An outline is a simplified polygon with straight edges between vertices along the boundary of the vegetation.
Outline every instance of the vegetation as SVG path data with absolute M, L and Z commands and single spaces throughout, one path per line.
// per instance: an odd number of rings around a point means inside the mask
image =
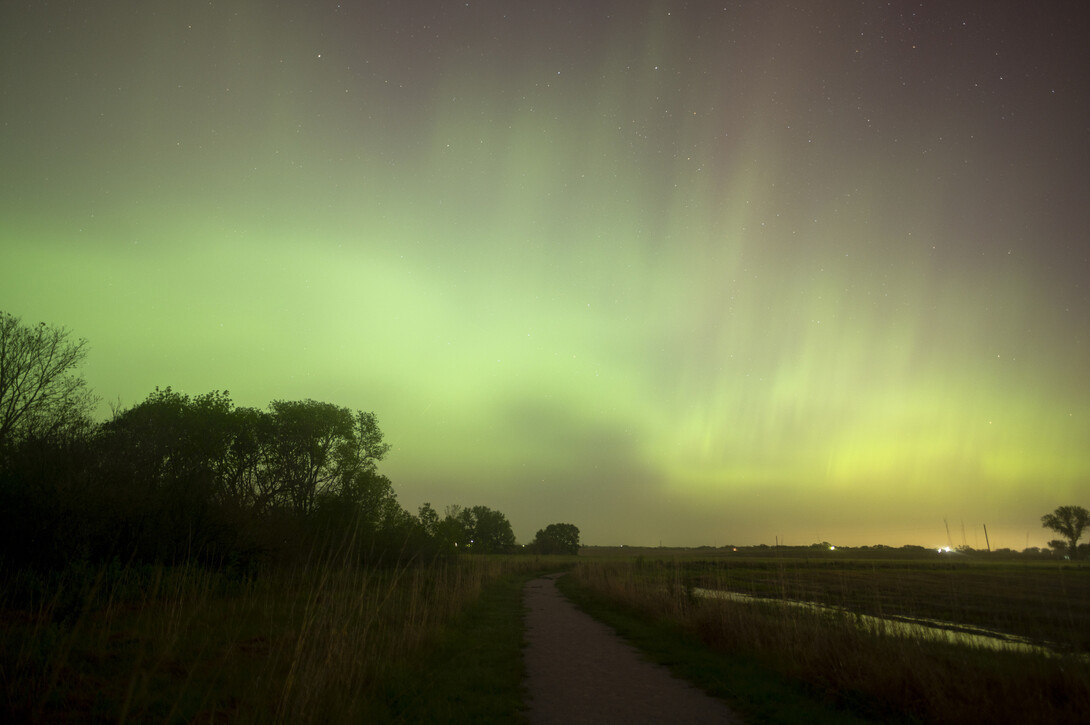
M 0 597 L 0 720 L 7 722 L 167 722 L 214 721 L 287 723 L 415 720 L 414 712 L 432 722 L 513 721 L 521 706 L 521 583 L 554 562 L 533 557 L 473 557 L 408 563 L 390 568 L 365 567 L 350 558 L 315 561 L 243 579 L 197 566 L 109 565 L 97 569 L 75 566 L 49 574 L 6 571 Z
M 42 325 L 29 329 L 9 314 L 0 316 L 0 694 L 0 722 L 161 722 L 165 721 L 316 722 L 399 719 L 426 712 L 428 721 L 510 721 L 518 718 L 521 698 L 521 581 L 555 563 L 539 557 L 454 556 L 515 550 L 513 529 L 503 514 L 483 506 L 450 506 L 442 520 L 427 503 L 415 517 L 400 507 L 391 483 L 376 467 L 388 450 L 375 414 L 311 400 L 272 402 L 266 410 L 235 406 L 226 390 L 191 396 L 164 387 L 100 424 L 89 417 L 94 399 L 74 370 L 85 357 L 86 340 L 73 341 L 67 331 Z M 419 679 L 446 684 L 445 694 L 467 688 L 458 700 L 421 698 Z
M 533 551 L 543 554 L 564 554 L 577 555 L 580 549 L 579 530 L 575 525 L 564 523 L 555 523 L 549 525 L 544 529 L 537 532 L 534 540 L 530 546 Z
M 475 553 L 498 553 L 515 551 L 516 542 L 512 527 L 504 514 L 481 505 L 466 508 L 456 505 L 447 507 L 445 518 L 437 528 L 439 536 L 443 541 L 463 551 Z
M 534 574 L 567 566 L 580 550 L 578 527 L 558 522 L 538 531 L 527 556 L 504 556 L 517 548 L 507 516 L 486 506 L 448 506 L 442 518 L 428 502 L 414 516 L 404 510 L 378 464 L 388 451 L 376 415 L 323 402 L 273 400 L 266 409 L 236 407 L 226 390 L 191 396 L 164 387 L 100 424 L 89 417 L 95 400 L 76 372 L 87 346 L 61 327 L 24 327 L 16 317 L 0 312 L 0 721 L 145 722 L 177 721 L 328 722 L 353 721 L 508 722 L 521 720 L 521 585 Z M 1090 571 L 1028 550 L 1016 560 L 968 549 L 947 555 L 917 547 L 856 549 L 850 557 L 825 542 L 811 547 L 707 550 L 666 563 L 663 550 L 617 550 L 578 565 L 562 585 L 572 596 L 670 662 L 682 675 L 731 700 L 742 713 L 766 722 L 852 720 L 1075 722 L 1090 704 Z M 1051 648 L 1052 652 L 994 652 L 892 634 L 861 619 L 863 615 L 936 619 L 1008 632 Z M 1063 547 L 1074 558 L 1090 515 L 1079 506 L 1061 506 L 1041 522 L 1066 537 Z M 761 599 L 746 603 L 697 596 L 700 589 L 727 590 Z M 833 610 L 774 604 L 789 600 L 823 603 Z
M 41 323 L 33 327 L 24 326 L 18 318 L 0 310 L 0 454 L 14 441 L 30 436 L 41 436 L 58 433 L 62 429 L 79 425 L 97 401 L 87 389 L 84 380 L 74 372 L 86 357 L 88 342 L 83 339 L 73 340 L 69 331 Z
M 28 329 L 16 318 L 0 312 L 0 560 L 12 567 L 55 569 L 75 560 L 93 566 L 116 560 L 133 564 L 190 563 L 248 573 L 266 565 L 294 565 L 351 545 L 363 563 L 388 563 L 411 557 L 427 559 L 456 552 L 495 553 L 514 551 L 516 543 L 511 524 L 502 513 L 483 506 L 450 506 L 442 520 L 427 503 L 416 518 L 399 505 L 391 481 L 376 468 L 389 449 L 374 413 L 323 402 L 273 400 L 265 410 L 236 406 L 226 390 L 191 396 L 163 387 L 130 409 L 116 410 L 110 420 L 98 424 L 89 417 L 94 400 L 75 371 L 86 355 L 86 340 L 73 341 L 66 330 L 43 325 Z
M 383 710 L 369 712 L 368 722 L 388 721 L 427 723 L 514 723 L 524 721 L 524 695 L 523 633 L 524 625 L 523 584 L 544 571 L 554 571 L 572 566 L 569 558 L 533 557 L 535 565 L 519 574 L 505 577 L 483 591 L 478 601 L 468 607 L 454 625 L 444 629 L 435 646 L 424 650 L 420 656 L 404 660 L 390 680 Z
M 846 560 L 830 556 L 825 559 L 752 558 L 711 560 L 583 559 L 561 583 L 566 592 L 604 618 L 627 618 L 676 642 L 700 640 L 703 647 L 659 652 L 684 675 L 727 699 L 743 714 L 762 721 L 796 722 L 800 716 L 786 711 L 816 701 L 836 708 L 839 717 L 922 722 L 1079 722 L 1090 707 L 1090 621 L 1082 603 L 1090 596 L 1090 570 L 1055 565 L 993 564 L 986 562 Z M 859 614 L 940 618 L 946 621 L 997 628 L 1060 646 L 1056 653 L 997 650 L 933 640 L 880 628 L 858 619 Z M 694 587 L 741 592 L 765 598 L 766 604 L 694 596 Z M 840 609 L 782 606 L 784 600 L 817 601 Z M 740 662 L 748 675 L 739 681 Z M 752 684 L 753 677 L 767 684 L 767 688 Z
M 54 567 L 72 559 L 100 563 L 116 558 L 145 563 L 195 561 L 208 565 L 250 568 L 262 561 L 305 558 L 313 547 L 341 547 L 350 531 L 358 545 L 380 553 L 420 537 L 414 519 L 398 506 L 390 481 L 375 470 L 386 449 L 374 414 L 312 401 L 274 401 L 267 411 L 235 407 L 225 391 L 190 397 L 165 388 L 99 426 L 88 423 L 63 434 L 25 435 L 8 447 L 0 475 L 5 557 L 13 564 Z
M 1041 519 L 1043 527 L 1048 528 L 1060 534 L 1064 537 L 1063 545 L 1071 559 L 1075 559 L 1079 551 L 1078 542 L 1083 532 L 1090 524 L 1090 512 L 1082 506 L 1059 506 L 1053 513 L 1044 515 Z
M 728 656 L 710 646 L 682 621 L 647 612 L 639 607 L 623 603 L 613 596 L 586 585 L 579 577 L 567 576 L 558 579 L 558 586 L 577 606 L 606 624 L 657 662 L 668 667 L 674 675 L 695 685 L 711 696 L 724 700 L 744 721 L 769 725 L 793 725 L 797 723 L 849 725 L 871 721 L 846 711 L 810 692 L 799 682 L 766 666 L 756 658 L 740 653 L 733 653 Z

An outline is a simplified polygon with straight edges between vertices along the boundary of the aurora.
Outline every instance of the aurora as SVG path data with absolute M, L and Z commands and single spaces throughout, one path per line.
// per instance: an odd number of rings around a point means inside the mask
M 1085 496 L 1090 475 L 1090 270 L 1086 45 L 1077 28 L 1087 19 L 1083 5 L 846 3 L 801 8 L 781 2 L 449 3 L 261 3 L 191 5 L 124 2 L 103 9 L 12 6 L 0 11 L 2 126 L 0 137 L 0 309 L 62 326 L 91 341 L 84 373 L 107 418 L 111 405 L 135 405 L 159 385 L 194 394 L 226 389 L 241 406 L 277 399 L 314 399 L 377 412 L 391 449 L 382 467 L 405 507 L 485 504 L 507 514 L 521 542 L 553 521 L 572 521 L 587 544 L 700 545 L 791 543 L 967 545 L 1015 548 L 1045 544 L 1040 515 Z

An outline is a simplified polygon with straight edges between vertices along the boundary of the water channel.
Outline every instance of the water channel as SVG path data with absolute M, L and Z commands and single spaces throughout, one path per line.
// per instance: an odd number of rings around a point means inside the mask
M 898 616 L 886 617 L 859 614 L 840 607 L 813 602 L 754 596 L 732 591 L 694 587 L 690 590 L 693 596 L 704 598 L 719 599 L 749 604 L 760 604 L 799 607 L 814 611 L 834 613 L 848 616 L 861 627 L 871 628 L 876 631 L 903 637 L 932 640 L 992 649 L 1053 655 L 1060 654 L 1057 650 L 1021 636 L 970 625 L 931 619 Z

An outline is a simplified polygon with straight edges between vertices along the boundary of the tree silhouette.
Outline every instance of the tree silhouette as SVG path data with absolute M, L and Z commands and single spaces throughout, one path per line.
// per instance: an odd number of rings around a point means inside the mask
M 1083 532 L 1090 524 L 1090 511 L 1080 506 L 1059 506 L 1053 513 L 1043 515 L 1041 519 L 1043 527 L 1048 528 L 1062 535 L 1066 539 L 1068 554 L 1073 560 L 1076 556 L 1078 551 L 1077 543 Z
M 439 536 L 440 519 L 438 514 L 429 502 L 425 502 L 418 510 L 418 519 L 423 530 L 426 536 L 435 538 Z
M 373 413 L 358 411 L 354 413 L 347 408 L 311 400 L 299 401 L 272 401 L 265 428 L 270 475 L 279 483 L 277 490 L 284 492 L 294 512 L 306 515 L 314 510 L 320 494 L 350 494 L 362 496 L 371 483 L 383 484 L 375 474 L 376 464 L 390 448 L 382 442 L 382 434 Z
M 532 544 L 534 551 L 541 554 L 578 554 L 580 546 L 579 539 L 579 530 L 575 525 L 564 523 L 549 524 L 545 529 L 538 531 Z
M 66 329 L 40 323 L 34 327 L 23 326 L 19 318 L 0 310 L 0 452 L 19 439 L 31 435 L 47 435 L 85 421 L 96 401 L 82 378 L 72 374 L 87 355 L 87 341 L 83 339 L 74 340 Z
M 54 567 L 73 561 L 191 562 L 251 572 L 260 562 L 293 562 L 312 556 L 337 555 L 377 563 L 408 555 L 505 552 L 516 547 L 512 527 L 504 514 L 484 506 L 448 507 L 443 519 L 426 503 L 416 518 L 400 506 L 391 481 L 376 466 L 389 450 L 374 414 L 314 400 L 271 402 L 267 409 L 236 407 L 226 390 L 191 396 L 165 386 L 130 408 L 117 408 L 110 420 L 96 424 L 89 415 L 96 400 L 74 371 L 86 356 L 86 340 L 74 340 L 65 328 L 22 325 L 19 319 L 0 310 L 0 563 Z
M 115 528 L 118 550 L 139 550 L 143 556 L 169 558 L 188 548 L 219 557 L 223 552 L 302 547 L 300 537 L 332 545 L 350 533 L 364 539 L 389 528 L 406 529 L 412 520 L 397 502 L 390 480 L 377 472 L 377 463 L 388 450 L 374 414 L 314 401 L 274 401 L 267 412 L 249 408 L 235 408 L 226 390 L 191 397 L 168 388 L 155 390 L 144 402 L 115 414 L 96 437 L 104 488 L 120 499 L 113 508 L 121 520 Z
M 503 513 L 484 506 L 476 506 L 465 508 L 454 505 L 447 508 L 446 517 L 439 527 L 440 536 L 461 549 L 476 553 L 497 553 L 512 550 L 517 543 L 511 525 Z

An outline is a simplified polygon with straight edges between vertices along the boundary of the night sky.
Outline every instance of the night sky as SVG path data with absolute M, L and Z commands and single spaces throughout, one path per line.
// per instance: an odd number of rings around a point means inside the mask
M 158 385 L 194 394 L 226 389 L 239 406 L 311 398 L 375 412 L 393 449 L 382 466 L 405 507 L 483 504 L 506 513 L 522 543 L 550 522 L 574 522 L 588 544 L 687 545 L 836 543 L 940 546 L 969 544 L 1020 549 L 1055 538 L 1039 521 L 1059 504 L 1090 505 L 1090 10 L 1085 2 L 499 2 L 184 2 L 151 0 L 95 2 L 3 2 L 0 20 L 0 310 L 69 328 L 92 345 L 84 373 L 103 406 L 138 404 Z

